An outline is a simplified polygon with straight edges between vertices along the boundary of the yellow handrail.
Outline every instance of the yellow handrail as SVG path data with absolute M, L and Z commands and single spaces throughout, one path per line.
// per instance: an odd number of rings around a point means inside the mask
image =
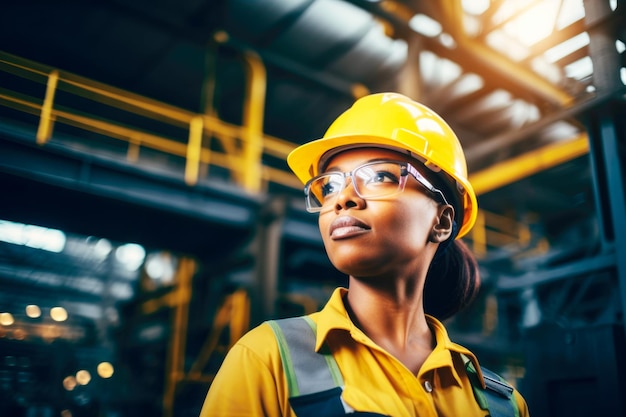
M 263 153 L 285 160 L 287 155 L 296 145 L 262 133 L 263 106 L 255 102 L 265 100 L 264 69 L 260 60 L 253 55 L 245 57 L 254 76 L 249 87 L 248 101 L 255 103 L 247 104 L 245 113 L 246 126 L 237 126 L 223 121 L 214 115 L 194 113 L 171 105 L 31 61 L 0 51 L 0 70 L 33 82 L 47 85 L 45 97 L 41 99 L 5 88 L 0 88 L 0 104 L 32 114 L 41 115 L 36 143 L 45 144 L 52 135 L 53 122 L 61 123 L 128 142 L 127 160 L 137 161 L 142 146 L 185 159 L 185 182 L 189 185 L 195 185 L 198 179 L 200 164 L 212 164 L 229 170 L 232 178 L 249 191 L 259 192 L 261 182 L 273 182 L 289 187 L 298 188 L 302 186 L 289 171 L 262 165 Z M 144 127 L 130 126 L 122 120 L 103 119 L 100 115 L 90 114 L 81 109 L 67 107 L 54 101 L 57 90 L 137 116 L 175 127 L 188 130 L 187 143 L 146 131 Z M 224 153 L 210 149 L 210 140 L 203 141 L 205 137 L 218 139 L 223 145 Z

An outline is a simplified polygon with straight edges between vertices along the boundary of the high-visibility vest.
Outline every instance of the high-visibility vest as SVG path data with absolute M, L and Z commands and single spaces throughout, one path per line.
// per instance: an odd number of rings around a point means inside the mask
M 268 321 L 276 337 L 288 386 L 290 404 L 297 417 L 336 417 L 348 414 L 366 416 L 381 416 L 381 414 L 366 412 L 355 412 L 341 397 L 344 383 L 340 370 L 334 358 L 328 349 L 322 348 L 320 352 L 315 352 L 316 324 L 307 316 Z M 483 389 L 477 374 L 469 358 L 462 355 L 477 401 L 482 409 L 488 410 L 491 417 L 519 417 L 519 411 L 513 393 L 513 388 L 499 376 L 485 368 L 481 368 L 486 387 Z

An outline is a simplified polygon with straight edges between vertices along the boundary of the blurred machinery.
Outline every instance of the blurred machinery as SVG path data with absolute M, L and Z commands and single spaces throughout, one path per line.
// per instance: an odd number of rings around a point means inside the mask
M 229 346 L 250 327 L 268 318 L 316 311 L 335 287 L 346 283 L 325 257 L 315 218 L 304 211 L 300 185 L 286 168 L 285 157 L 297 144 L 321 136 L 328 123 L 357 97 L 371 91 L 398 90 L 423 101 L 443 115 L 458 133 L 466 151 L 481 210 L 477 225 L 467 240 L 479 258 L 485 284 L 477 304 L 448 323 L 453 339 L 475 350 L 485 364 L 520 385 L 534 416 L 626 415 L 625 345 L 626 275 L 626 173 L 624 3 L 618 0 L 490 1 L 242 0 L 159 2 L 110 0 L 94 3 L 46 4 L 28 1 L 4 6 L 0 21 L 0 187 L 4 196 L 0 209 L 0 415 L 19 416 L 133 415 L 196 416 L 213 376 Z

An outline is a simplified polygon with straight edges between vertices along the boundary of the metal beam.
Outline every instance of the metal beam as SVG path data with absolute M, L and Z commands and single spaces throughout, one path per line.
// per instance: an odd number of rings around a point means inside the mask
M 516 86 L 516 91 L 527 91 L 557 107 L 568 105 L 573 102 L 573 97 L 561 88 L 551 83 L 531 70 L 524 67 L 492 49 L 476 39 L 469 37 L 463 29 L 463 10 L 459 0 L 449 2 L 443 2 L 442 6 L 448 20 L 445 25 L 444 29 L 452 34 L 457 44 L 455 48 L 449 50 L 447 58 L 470 66 L 464 69 L 482 74 L 488 81 L 490 74 L 507 82 L 502 87 L 507 89 L 511 86 Z M 445 50 L 439 47 L 439 52 Z
M 520 129 L 509 131 L 503 134 L 494 136 L 483 141 L 478 144 L 466 149 L 465 153 L 469 167 L 478 160 L 500 149 L 511 146 L 535 134 L 548 127 L 556 122 L 578 116 L 587 111 L 615 98 L 619 99 L 626 92 L 626 88 L 622 88 L 597 94 L 581 101 L 571 106 L 544 116 L 539 120 Z
M 586 134 L 582 134 L 573 139 L 563 142 L 554 143 L 505 161 L 493 165 L 487 168 L 470 175 L 470 181 L 474 189 L 477 194 L 483 194 L 517 181 L 584 155 L 589 152 L 588 138 Z
M 611 269 L 615 264 L 616 253 L 610 253 L 583 260 L 570 263 L 566 265 L 558 267 L 529 272 L 517 277 L 505 276 L 498 277 L 497 288 L 500 292 L 518 291 L 522 289 L 544 284 L 577 276 L 581 276 L 593 273 L 597 271 Z
M 228 224 L 245 226 L 253 223 L 253 214 L 263 201 L 262 196 L 252 196 L 234 187 L 221 187 L 216 184 L 199 186 L 191 191 L 184 183 L 180 173 L 157 172 L 139 167 L 124 161 L 86 153 L 53 143 L 49 143 L 44 147 L 38 147 L 31 142 L 31 133 L 14 129 L 9 126 L 0 124 L 0 141 L 2 148 L 0 155 L 0 171 L 53 185 L 82 190 L 104 197 L 140 204 L 162 209 L 188 213 L 201 219 Z
M 259 209 L 267 196 L 247 193 L 232 184 L 217 181 L 204 181 L 192 188 L 184 183 L 182 170 L 171 171 L 148 169 L 127 162 L 74 150 L 51 141 L 43 147 L 34 144 L 34 131 L 19 132 L 0 124 L 0 188 L 11 195 L 11 203 L 0 205 L 0 218 L 61 229 L 67 232 L 106 237 L 115 240 L 138 243 L 153 247 L 165 247 L 204 258 L 225 256 L 231 250 L 245 244 L 252 232 Z M 228 231 L 228 239 L 217 239 L 216 235 Z

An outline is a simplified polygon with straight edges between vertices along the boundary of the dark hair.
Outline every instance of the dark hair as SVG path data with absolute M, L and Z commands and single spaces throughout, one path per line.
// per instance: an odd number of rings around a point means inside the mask
M 454 315 L 469 305 L 477 295 L 480 287 L 480 277 L 478 264 L 473 254 L 462 240 L 453 240 L 442 253 L 437 255 L 431 264 L 427 275 L 424 290 L 424 309 L 426 313 L 435 317 L 440 320 L 444 320 Z

